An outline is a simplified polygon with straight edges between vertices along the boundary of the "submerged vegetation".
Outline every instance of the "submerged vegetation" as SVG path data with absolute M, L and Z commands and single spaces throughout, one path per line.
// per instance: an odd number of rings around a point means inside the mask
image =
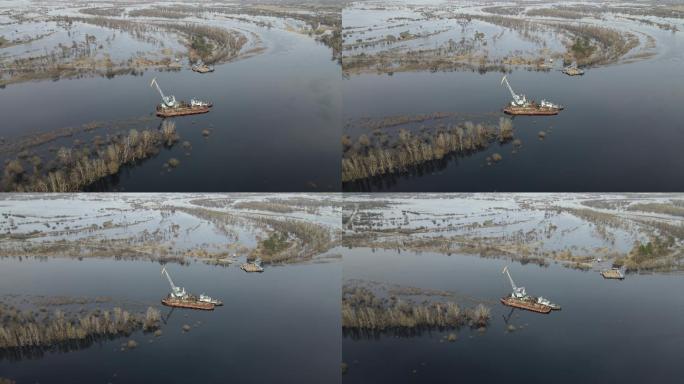
M 244 34 L 235 30 L 228 30 L 220 27 L 203 25 L 195 23 L 162 22 L 152 23 L 100 17 L 92 18 L 81 18 L 63 17 L 62 21 L 70 25 L 76 22 L 85 23 L 114 30 L 126 31 L 134 34 L 140 38 L 145 38 L 148 34 L 162 31 L 178 33 L 184 41 L 184 45 L 188 48 L 188 56 L 191 62 L 195 61 L 200 58 L 210 65 L 229 61 L 236 57 L 248 40 Z
M 32 356 L 46 351 L 79 349 L 100 341 L 110 340 L 119 337 L 127 337 L 136 331 L 154 332 L 161 327 L 161 316 L 158 309 L 149 307 L 145 313 L 132 313 L 118 307 L 104 310 L 96 309 L 84 314 L 68 314 L 61 310 L 56 310 L 52 313 L 45 311 L 22 310 L 12 306 L 0 304 L 0 356 L 12 358 L 20 358 L 25 355 Z
M 267 218 L 256 218 L 255 222 L 265 227 L 272 232 L 267 239 L 260 241 L 257 247 L 249 256 L 248 260 L 261 259 L 265 264 L 282 263 L 309 260 L 315 256 L 322 254 L 334 246 L 336 241 L 335 236 L 328 228 L 306 221 L 289 219 L 283 220 Z
M 379 298 L 369 288 L 345 285 L 343 289 L 342 304 L 342 328 L 348 332 L 382 332 L 389 331 L 401 334 L 430 329 L 456 329 L 466 326 L 477 328 L 484 328 L 489 324 L 491 310 L 483 304 L 467 309 L 462 309 L 458 304 L 451 302 L 435 302 L 418 304 L 392 296 L 388 298 Z
M 61 147 L 54 153 L 54 159 L 46 162 L 37 154 L 24 156 L 20 154 L 17 158 L 6 161 L 1 186 L 4 191 L 66 192 L 80 191 L 106 178 L 117 174 L 121 167 L 139 162 L 158 154 L 161 148 L 173 146 L 179 139 L 174 122 L 165 119 L 160 129 L 145 129 L 141 131 L 132 128 L 128 133 L 109 137 L 104 141 L 99 135 L 93 138 L 92 147 L 86 146 L 76 149 Z
M 284 30 L 303 33 L 330 47 L 336 60 L 341 57 L 341 16 L 338 5 L 297 4 L 262 6 L 258 4 L 196 6 L 180 5 L 151 5 L 133 2 L 133 8 L 116 6 L 95 6 L 78 9 L 79 16 L 56 9 L 52 13 L 43 8 L 24 21 L 22 9 L 7 11 L 19 25 L 28 22 L 50 25 L 49 33 L 24 36 L 10 40 L 0 35 L 0 48 L 25 45 L 34 41 L 48 42 L 44 48 L 12 52 L 0 55 L 0 86 L 35 80 L 75 78 L 97 76 L 109 78 L 126 74 L 139 75 L 149 69 L 161 71 L 177 71 L 182 69 L 185 60 L 191 65 L 199 62 L 216 65 L 250 57 L 263 52 L 265 48 L 258 33 L 238 27 L 224 27 L 210 21 L 229 18 L 239 22 L 256 24 L 260 28 L 273 28 L 275 19 Z M 122 34 L 127 34 L 139 47 L 122 46 Z M 49 35 L 59 36 L 55 43 L 43 39 Z M 193 21 L 183 20 L 192 17 Z
M 502 117 L 497 125 L 476 124 L 468 122 L 455 126 L 450 125 L 422 135 L 413 134 L 409 131 L 402 129 L 393 143 L 388 140 L 377 140 L 373 143 L 367 135 L 361 135 L 356 143 L 352 143 L 348 137 L 343 137 L 342 181 L 346 182 L 405 171 L 423 163 L 435 160 L 439 160 L 449 155 L 457 155 L 461 156 L 485 149 L 493 142 L 506 143 L 514 138 L 512 120 Z
M 434 253 L 448 255 L 459 254 L 493 258 L 504 258 L 524 264 L 532 263 L 542 266 L 559 263 L 570 268 L 595 271 L 612 267 L 622 267 L 628 273 L 651 272 L 667 272 L 684 270 L 684 223 L 680 210 L 682 204 L 679 199 L 663 199 L 658 196 L 619 197 L 608 199 L 589 198 L 585 196 L 569 198 L 563 205 L 556 205 L 563 198 L 550 195 L 549 199 L 513 195 L 510 201 L 514 206 L 501 203 L 502 199 L 497 197 L 477 199 L 477 203 L 489 208 L 463 215 L 448 211 L 435 211 L 431 206 L 427 212 L 418 213 L 403 209 L 401 204 L 392 208 L 397 214 L 381 208 L 365 208 L 350 201 L 346 212 L 342 245 L 346 247 Z M 460 197 L 444 197 L 455 199 L 454 205 L 464 203 Z M 586 240 L 577 243 L 578 238 Z
M 627 59 L 628 54 L 639 49 L 629 60 L 649 57 L 653 54 L 651 44 L 653 38 L 645 32 L 634 33 L 631 29 L 603 22 L 603 14 L 565 6 L 541 7 L 533 2 L 518 5 L 488 6 L 481 8 L 484 13 L 471 11 L 459 5 L 429 6 L 406 6 L 404 11 L 412 13 L 415 17 L 389 18 L 383 13 L 374 14 L 371 9 L 370 15 L 375 17 L 373 26 L 355 25 L 344 28 L 344 39 L 343 69 L 347 74 L 368 73 L 393 73 L 411 71 L 475 71 L 482 73 L 494 71 L 509 72 L 516 68 L 538 71 L 548 71 L 554 68 L 553 60 L 562 59 L 565 65 L 573 63 L 582 66 L 593 66 L 614 64 Z M 527 48 L 502 47 L 499 41 L 505 36 L 519 40 Z M 616 15 L 629 14 L 633 8 L 611 8 Z M 677 30 L 668 24 L 654 22 L 659 28 Z M 397 37 L 391 30 L 400 27 L 405 30 Z M 492 25 L 496 30 L 487 34 L 480 31 L 485 28 L 491 30 Z M 622 17 L 623 20 L 640 21 Z
M 163 263 L 187 264 L 194 261 L 215 265 L 229 266 L 240 258 L 249 259 L 261 258 L 265 264 L 299 263 L 332 259 L 326 253 L 339 242 L 338 228 L 330 222 L 336 211 L 307 209 L 315 204 L 302 199 L 283 197 L 278 200 L 279 204 L 290 207 L 295 216 L 306 215 L 302 218 L 290 218 L 233 208 L 221 197 L 198 195 L 189 197 L 187 203 L 175 204 L 162 198 L 146 197 L 132 199 L 122 207 L 110 201 L 88 203 L 100 207 L 92 216 L 87 212 L 56 218 L 48 214 L 40 219 L 46 225 L 34 226 L 37 216 L 27 220 L 21 215 L 14 215 L 12 210 L 3 212 L 0 228 L 0 257 L 29 258 L 67 257 L 72 258 L 112 258 L 130 260 L 148 260 Z M 194 199 L 213 206 L 208 209 L 194 203 Z M 326 200 L 319 200 L 318 206 L 326 206 Z M 9 205 L 22 207 L 20 201 Z M 240 196 L 233 196 L 240 200 L 250 200 Z M 64 199 L 71 195 L 56 195 Z M 206 238 L 197 234 L 207 233 Z

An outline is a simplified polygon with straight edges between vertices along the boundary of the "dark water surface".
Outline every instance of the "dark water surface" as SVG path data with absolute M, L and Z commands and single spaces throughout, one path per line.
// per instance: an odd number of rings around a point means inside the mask
M 197 294 L 204 292 L 224 300 L 224 305 L 212 311 L 173 310 L 160 338 L 137 331 L 130 337 L 139 343 L 137 349 L 121 352 L 120 347 L 127 337 L 100 343 L 82 350 L 65 353 L 48 353 L 41 358 L 11 362 L 6 359 L 0 360 L 0 375 L 22 383 L 148 383 L 153 382 L 176 383 L 270 383 L 283 382 L 306 383 L 339 383 L 340 340 L 339 287 L 341 268 L 340 263 L 314 264 L 269 268 L 262 274 L 247 274 L 236 267 L 224 268 L 195 263 L 187 267 L 171 264 L 168 268 L 175 283 Z M 128 261 L 51 259 L 47 261 L 1 259 L 0 264 L 0 294 L 63 295 L 83 297 L 109 296 L 114 300 L 101 306 L 122 302 L 125 308 L 143 312 L 149 304 L 160 307 L 166 317 L 171 309 L 160 305 L 159 301 L 169 290 L 168 282 L 161 275 L 158 263 Z M 194 325 L 198 320 L 202 323 L 187 333 L 181 332 L 184 324 Z
M 684 140 L 684 38 L 681 33 L 674 34 L 652 28 L 647 31 L 657 39 L 660 51 L 657 56 L 640 62 L 588 69 L 584 76 L 570 77 L 558 71 L 544 72 L 515 71 L 508 76 L 515 91 L 537 100 L 544 98 L 567 106 L 559 115 L 551 117 L 514 117 L 515 136 L 522 140 L 523 146 L 516 155 L 511 153 L 513 146 L 494 144 L 488 149 L 468 157 L 439 162 L 409 175 L 396 175 L 361 183 L 349 183 L 343 186 L 344 191 L 372 190 L 399 191 L 635 191 L 671 191 L 684 189 L 684 158 L 681 154 L 681 144 Z M 498 111 L 510 101 L 510 93 L 500 84 L 502 73 L 479 74 L 470 72 L 422 73 L 396 73 L 392 76 L 371 74 L 353 75 L 343 82 L 344 119 L 443 112 L 483 114 L 482 121 L 493 120 L 487 114 Z M 486 166 L 485 158 L 496 152 L 503 156 L 503 161 L 493 166 Z M 543 141 L 538 139 L 538 131 L 551 129 Z
M 201 75 L 185 69 L 180 72 L 164 72 L 148 71 L 141 77 L 123 76 L 112 79 L 98 78 L 35 82 L 12 85 L 0 90 L 0 114 L 3 118 L 0 128 L 0 135 L 8 139 L 26 134 L 82 124 L 92 121 L 111 121 L 150 115 L 159 101 L 159 94 L 149 86 L 151 79 L 156 76 L 165 93 L 175 95 L 178 100 L 188 100 L 193 97 L 213 101 L 214 107 L 210 113 L 174 119 L 182 141 L 187 140 L 192 144 L 191 156 L 187 157 L 179 142 L 175 148 L 132 168 L 124 169 L 115 182 L 103 188 L 114 190 L 183 192 L 188 191 L 339 191 L 340 170 L 341 94 L 339 65 L 331 59 L 330 49 L 308 37 L 279 30 L 255 29 L 252 25 L 238 23 L 241 28 L 254 29 L 262 38 L 267 51 L 255 57 L 218 66 L 214 73 Z M 172 157 L 178 158 L 182 164 L 171 172 L 162 172 L 162 165 Z M 206 140 L 201 133 L 206 127 L 213 130 Z
M 466 328 L 461 329 L 455 342 L 440 342 L 449 332 L 434 331 L 414 337 L 381 336 L 376 339 L 343 337 L 343 359 L 350 367 L 342 382 L 349 383 L 451 383 L 457 382 L 558 383 L 678 383 L 681 379 L 681 359 L 684 354 L 684 275 L 628 275 L 624 281 L 605 280 L 596 272 L 581 272 L 554 265 L 545 268 L 534 265 L 509 264 L 512 275 L 518 286 L 525 286 L 529 294 L 545 296 L 563 306 L 562 310 L 545 315 L 515 309 L 507 323 L 522 328 L 508 334 L 504 316 L 508 317 L 512 310 L 498 303 L 498 299 L 511 291 L 507 278 L 500 273 L 508 261 L 470 256 L 449 256 L 425 253 L 419 255 L 411 252 L 375 251 L 368 249 L 353 249 L 344 252 L 344 279 L 364 279 L 417 287 L 454 291 L 462 295 L 479 298 L 492 308 L 492 317 L 487 331 L 481 335 Z

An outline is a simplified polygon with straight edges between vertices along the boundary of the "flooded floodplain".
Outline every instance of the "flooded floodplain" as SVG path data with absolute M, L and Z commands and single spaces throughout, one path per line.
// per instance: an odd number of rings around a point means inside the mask
M 340 11 L 333 6 L 310 3 L 276 6 L 228 2 L 175 4 L 146 2 L 109 3 L 21 2 L 0 2 L 0 102 L 4 119 L 0 135 L 0 159 L 3 163 L 2 190 L 9 191 L 246 191 L 339 191 L 339 138 L 341 114 L 339 47 Z M 162 101 L 159 92 L 149 85 L 154 77 L 164 93 L 189 103 L 192 98 L 213 103 L 210 113 L 165 119 L 155 117 L 155 106 Z M 198 73 L 191 68 L 204 65 L 214 72 Z M 158 132 L 170 133 L 162 139 L 154 137 Z
M 649 380 L 670 383 L 678 382 L 677 362 L 684 336 L 679 321 L 684 317 L 683 279 L 681 195 L 520 195 L 378 194 L 371 196 L 346 196 L 343 217 L 344 232 L 342 309 L 343 343 L 343 382 L 356 383 L 483 381 L 539 382 L 551 376 L 560 383 L 614 381 L 637 383 Z M 503 270 L 507 265 L 516 286 L 525 288 L 529 295 L 543 296 L 562 308 L 543 314 L 504 306 L 499 299 L 510 295 L 513 289 Z M 616 268 L 626 275 L 624 280 L 604 279 L 599 272 Z
M 681 74 L 684 16 L 677 5 L 592 3 L 512 3 L 378 1 L 353 3 L 343 8 L 343 92 L 344 110 L 342 182 L 344 191 L 672 191 L 684 188 L 678 175 L 684 167 L 677 144 L 681 135 L 678 108 L 684 101 L 684 78 Z M 507 116 L 501 111 L 513 98 L 501 79 L 505 73 L 515 93 L 539 102 L 544 98 L 565 108 L 556 116 Z M 561 70 L 574 66 L 584 71 L 583 75 L 569 76 Z M 649 178 L 629 176 L 649 174 Z M 502 131 L 501 119 L 507 120 Z
M 340 340 L 339 306 L 341 263 L 336 247 L 339 240 L 340 203 L 335 195 L 186 194 L 152 195 L 137 194 L 19 195 L 5 195 L 0 203 L 1 227 L 0 244 L 0 377 L 18 382 L 186 382 L 190 379 L 205 382 L 224 382 L 227 376 L 241 382 L 276 382 L 286 377 L 301 383 L 339 382 Z M 205 293 L 224 302 L 211 311 L 197 311 L 163 306 L 159 301 L 170 292 L 169 281 L 159 272 L 163 264 L 175 283 L 195 295 Z M 243 263 L 261 261 L 263 273 L 247 273 L 240 268 Z

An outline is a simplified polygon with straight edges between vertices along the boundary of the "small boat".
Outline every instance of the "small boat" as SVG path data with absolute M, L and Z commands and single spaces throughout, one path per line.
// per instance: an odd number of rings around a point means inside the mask
M 260 273 L 264 271 L 264 269 L 261 265 L 261 261 L 257 260 L 251 263 L 243 263 L 240 267 L 243 271 L 248 272 L 258 272 Z
M 623 272 L 618 268 L 610 268 L 612 269 L 603 270 L 600 272 L 604 279 L 614 279 L 623 280 L 625 277 Z
M 563 68 L 562 72 L 567 75 L 572 76 L 576 76 L 580 75 L 580 76 L 584 74 L 584 71 L 575 64 Z
M 194 65 L 190 68 L 194 71 L 200 73 L 207 73 L 214 72 L 214 68 L 212 67 L 210 67 L 204 64 L 196 64 L 198 65 Z

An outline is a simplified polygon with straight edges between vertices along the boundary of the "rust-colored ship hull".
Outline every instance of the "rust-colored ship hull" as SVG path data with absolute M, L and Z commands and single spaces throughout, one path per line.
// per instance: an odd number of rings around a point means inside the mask
M 166 306 L 172 307 L 192 309 L 203 310 L 214 310 L 215 305 L 211 303 L 195 301 L 182 300 L 170 298 L 167 297 L 161 300 L 161 303 Z
M 560 112 L 560 108 L 536 107 L 516 107 L 508 106 L 503 108 L 503 112 L 510 115 L 518 115 L 539 116 L 556 115 Z
M 502 297 L 501 300 L 502 304 L 512 307 L 531 311 L 539 313 L 547 314 L 552 312 L 552 307 L 534 302 L 532 302 L 516 299 L 509 297 Z
M 159 117 L 172 117 L 188 115 L 201 114 L 206 113 L 210 111 L 210 106 L 184 106 L 172 108 L 162 108 L 158 106 L 156 110 L 156 115 Z

